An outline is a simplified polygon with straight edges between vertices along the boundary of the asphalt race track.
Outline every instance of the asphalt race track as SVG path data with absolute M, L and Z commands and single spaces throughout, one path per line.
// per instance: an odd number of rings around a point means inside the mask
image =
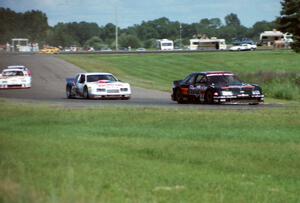
M 29 54 L 20 55 L 8 54 L 0 54 L 0 71 L 9 65 L 26 65 L 32 72 L 32 86 L 30 89 L 16 90 L 0 90 L 0 99 L 10 100 L 18 102 L 57 104 L 67 107 L 94 107 L 108 105 L 143 106 L 141 107 L 150 106 L 156 106 L 186 108 L 194 108 L 225 109 L 229 108 L 238 109 L 271 108 L 282 106 L 281 105 L 273 104 L 266 104 L 254 106 L 246 105 L 211 105 L 189 104 L 180 105 L 170 99 L 170 93 L 140 88 L 136 87 L 132 87 L 132 96 L 130 100 L 96 100 L 74 99 L 67 99 L 65 95 L 65 78 L 74 76 L 80 72 L 86 72 L 79 68 L 54 56 L 49 55 Z

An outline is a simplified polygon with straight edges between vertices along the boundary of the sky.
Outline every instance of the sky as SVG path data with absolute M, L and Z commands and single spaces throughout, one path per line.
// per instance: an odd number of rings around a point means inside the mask
M 100 26 L 104 26 L 108 23 L 114 23 L 123 28 L 146 21 L 153 20 L 162 17 L 166 17 L 172 21 L 178 21 L 182 23 L 191 23 L 198 22 L 204 18 L 220 18 L 224 22 L 224 17 L 231 13 L 237 14 L 243 26 L 251 27 L 255 22 L 264 20 L 271 21 L 280 15 L 281 5 L 281 0 L 0 0 L 0 7 L 9 8 L 17 12 L 24 12 L 30 10 L 39 10 L 47 14 L 49 25 L 53 26 L 59 22 L 79 22 L 83 21 L 96 23 Z

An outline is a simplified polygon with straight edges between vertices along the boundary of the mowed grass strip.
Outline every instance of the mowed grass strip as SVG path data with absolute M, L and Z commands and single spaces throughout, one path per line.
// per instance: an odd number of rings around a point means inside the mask
M 125 108 L 121 107 L 93 109 L 65 109 L 57 107 L 37 107 L 22 105 L 13 105 L 1 102 L 0 109 L 0 202 L 299 202 L 300 174 L 300 109 L 296 107 L 292 109 L 238 110 L 213 110 L 146 108 Z
M 276 97 L 276 93 L 271 87 L 280 88 L 280 85 L 268 83 L 280 83 L 285 87 L 280 89 L 280 93 L 289 86 L 298 85 L 297 89 L 291 89 L 298 94 L 300 81 L 299 77 L 300 61 L 300 55 L 289 51 L 255 51 L 253 52 L 224 52 L 202 53 L 188 53 L 166 54 L 156 54 L 118 55 L 64 55 L 60 55 L 61 58 L 70 62 L 88 71 L 99 71 L 110 72 L 117 75 L 121 79 L 128 81 L 133 85 L 153 89 L 157 89 L 165 91 L 171 91 L 172 83 L 175 80 L 182 79 L 192 72 L 209 71 L 217 71 L 221 70 L 228 71 L 232 71 L 240 75 L 240 77 L 248 82 L 258 82 L 262 85 Z M 266 81 L 268 76 L 272 77 L 275 81 Z M 276 81 L 276 75 L 280 81 Z M 287 73 L 292 73 L 289 75 L 284 75 Z M 287 78 L 292 76 L 294 78 Z M 290 94 L 296 94 L 292 92 Z

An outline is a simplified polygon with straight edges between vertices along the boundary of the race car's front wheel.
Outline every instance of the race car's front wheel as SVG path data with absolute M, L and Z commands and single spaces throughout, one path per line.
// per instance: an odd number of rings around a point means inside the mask
M 87 87 L 84 87 L 83 96 L 85 99 L 89 99 L 90 98 L 89 94 L 88 89 Z
M 205 102 L 209 104 L 213 104 L 213 92 L 209 90 L 209 91 L 206 92 L 205 97 Z

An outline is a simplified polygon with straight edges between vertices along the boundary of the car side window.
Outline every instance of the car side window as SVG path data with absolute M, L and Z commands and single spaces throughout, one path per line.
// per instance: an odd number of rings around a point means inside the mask
M 203 75 L 197 75 L 195 82 L 195 85 L 198 85 L 202 82 L 200 82 L 203 77 Z
M 78 81 L 79 79 L 79 75 L 76 75 L 75 80 L 75 82 L 80 82 Z
M 186 84 L 192 75 L 188 75 L 185 79 L 182 80 L 183 83 Z
M 187 82 L 189 84 L 193 84 L 195 80 L 195 75 L 192 75 Z
M 208 80 L 206 76 L 204 76 L 200 79 L 199 83 L 201 84 L 205 84 L 209 81 Z
M 81 75 L 80 78 L 79 83 L 84 83 L 85 81 L 85 75 Z

